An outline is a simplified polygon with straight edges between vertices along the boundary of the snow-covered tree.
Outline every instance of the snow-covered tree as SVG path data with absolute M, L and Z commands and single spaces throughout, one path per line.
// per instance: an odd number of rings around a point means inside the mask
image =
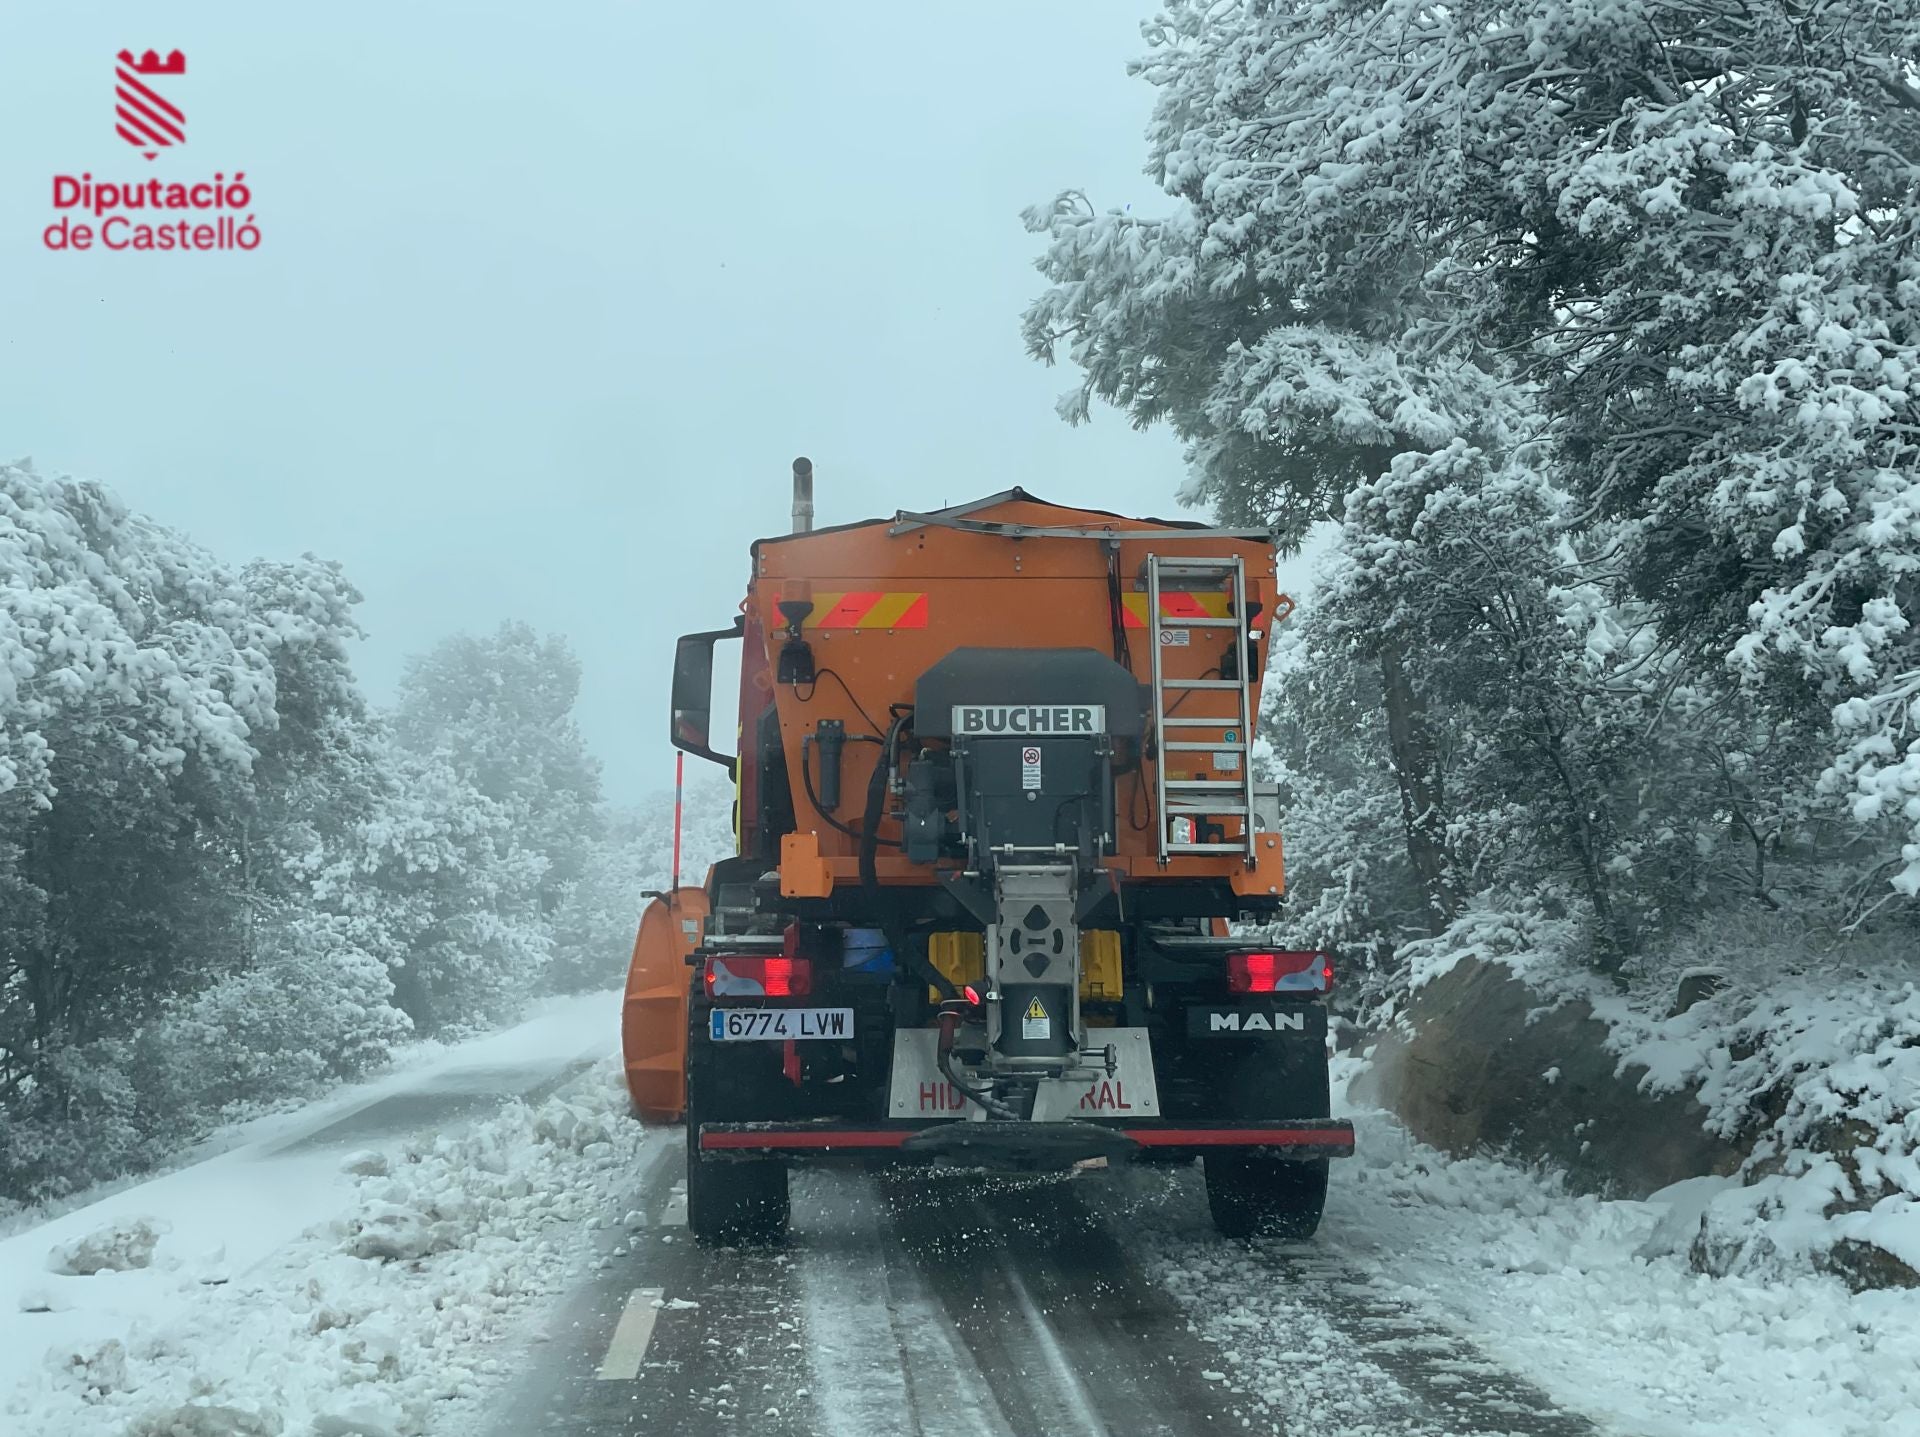
M 550 956 L 551 935 L 541 908 L 541 882 L 548 868 L 544 856 L 525 843 L 508 808 L 480 792 L 442 756 L 394 752 L 396 780 L 361 830 L 355 860 L 333 873 L 324 893 L 356 919 L 370 949 L 384 957 L 393 975 L 397 1003 L 422 1032 L 456 1034 L 493 1024 L 511 1016 L 535 990 Z
M 501 810 L 513 827 L 516 842 L 545 860 L 539 888 L 543 911 L 550 913 L 581 869 L 597 832 L 600 764 L 588 753 L 571 714 L 580 686 L 580 665 L 561 635 L 540 636 L 527 624 L 508 622 L 487 636 L 455 635 L 408 662 L 393 720 L 397 740 L 414 754 L 439 756 L 467 783 Z
M 307 1093 L 376 1068 L 411 1031 L 454 1032 L 509 1018 L 538 987 L 554 946 L 555 910 L 585 889 L 598 854 L 597 772 L 569 718 L 579 672 L 564 644 L 509 625 L 490 641 L 453 640 L 414 665 L 393 718 L 369 712 L 350 669 L 357 593 L 336 565 L 310 557 L 231 569 L 93 484 L 46 477 L 26 465 L 0 466 L 0 1200 L 51 1195 L 156 1160 L 243 1108 Z
M 547 983 L 557 991 L 574 991 L 618 984 L 624 977 L 647 895 L 666 891 L 672 884 L 673 797 L 659 792 L 634 808 L 609 813 L 604 837 L 592 850 L 578 877 L 570 883 L 555 917 L 555 956 Z M 731 787 L 721 778 L 698 774 L 687 779 L 681 837 L 681 884 L 699 886 L 711 864 L 734 853 Z
M 1431 5 L 1415 0 L 1249 0 L 1173 4 L 1145 29 L 1152 51 L 1137 70 L 1159 89 L 1147 167 L 1171 197 L 1167 214 L 1101 213 L 1076 192 L 1029 213 L 1051 286 L 1025 317 L 1030 349 L 1081 367 L 1068 418 L 1100 398 L 1184 436 L 1191 469 L 1186 498 L 1296 540 L 1321 519 L 1341 524 L 1321 603 L 1342 611 L 1313 640 L 1322 652 L 1376 659 L 1409 854 L 1433 913 L 1498 876 L 1534 879 L 1545 856 L 1614 950 L 1717 886 L 1772 904 L 1814 854 L 1894 875 L 1901 892 L 1920 892 L 1920 639 L 1911 634 L 1920 426 L 1920 12 L 1856 0 L 1818 6 L 1599 0 Z M 1289 778 L 1310 808 L 1334 776 L 1295 768 Z M 1849 802 L 1823 819 L 1810 806 L 1815 781 Z M 1892 825 L 1906 851 L 1875 841 L 1873 825 Z M 1285 694 L 1282 724 L 1314 722 Z
M 260 989 L 262 972 L 298 970 L 303 990 L 286 1001 L 360 1013 L 390 1012 L 391 983 L 347 942 L 332 946 L 313 906 L 307 871 L 350 814 L 360 782 L 343 760 L 363 712 L 345 660 L 356 596 L 334 567 L 312 559 L 233 572 L 167 529 L 130 512 L 99 485 L 45 477 L 20 464 L 0 467 L 0 932 L 0 1121 L 10 1129 L 0 1184 L 53 1191 L 141 1160 L 190 1134 L 206 1109 L 232 1097 L 208 1066 L 256 1063 L 261 1071 L 295 1074 L 310 1062 L 337 1076 L 380 1060 L 405 1022 L 310 1023 L 302 1056 L 250 1051 L 243 1029 L 217 1055 L 184 1038 L 192 1008 Z M 74 1167 L 48 1166 L 54 1152 L 83 1154 Z M 290 1089 L 263 1083 L 256 1098 Z

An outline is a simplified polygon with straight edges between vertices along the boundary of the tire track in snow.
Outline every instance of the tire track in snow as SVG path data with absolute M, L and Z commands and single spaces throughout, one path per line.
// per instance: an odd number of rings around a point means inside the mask
M 1593 1437 L 1597 1429 L 1587 1418 L 1556 1407 L 1542 1391 L 1485 1356 L 1468 1339 L 1447 1330 L 1403 1300 L 1386 1294 L 1346 1261 L 1308 1251 L 1281 1249 L 1263 1253 L 1264 1265 L 1285 1283 L 1285 1290 L 1312 1303 L 1377 1366 L 1456 1429 L 1470 1433 L 1522 1434 L 1526 1437 Z
M 1080 1179 L 1026 1179 L 921 1171 L 796 1170 L 793 1235 L 784 1248 L 701 1249 L 668 1220 L 681 1170 L 678 1142 L 667 1141 L 635 1183 L 652 1224 L 630 1237 L 631 1252 L 605 1265 L 553 1328 L 572 1331 L 579 1347 L 539 1377 L 495 1435 L 755 1432 L 756 1437 L 863 1437 L 874 1432 L 929 1437 L 1194 1437 L 1234 1430 L 1305 1437 L 1595 1437 L 1593 1425 L 1561 1410 L 1371 1272 L 1365 1257 L 1339 1249 L 1337 1221 L 1312 1245 L 1226 1242 L 1211 1232 L 1197 1173 L 1118 1172 Z M 642 1287 L 666 1298 L 643 1348 L 612 1365 L 621 1320 Z
M 1063 1424 L 1053 1430 L 1064 1432 L 1071 1430 L 1086 1433 L 1091 1437 L 1101 1437 L 1108 1429 L 1097 1413 L 1093 1400 L 1054 1334 L 1046 1316 L 1035 1302 L 1020 1274 L 1020 1270 L 1003 1248 L 998 1254 L 999 1266 L 1049 1370 L 1052 1380 L 1052 1392 L 1061 1405 L 1072 1413 L 1072 1425 Z
M 886 1228 L 885 1208 L 873 1174 L 827 1170 L 795 1173 L 795 1244 L 815 1410 L 827 1437 L 862 1437 L 881 1432 L 927 1437 L 1014 1437 L 977 1366 L 946 1313 L 912 1265 L 902 1261 L 898 1243 Z
M 1200 1335 L 1214 1346 L 1229 1382 L 1248 1398 L 1244 1416 L 1255 1422 L 1283 1420 L 1295 1430 L 1338 1432 L 1348 1437 L 1595 1437 L 1598 1430 L 1589 1419 L 1556 1406 L 1544 1392 L 1489 1358 L 1464 1335 L 1370 1280 L 1362 1266 L 1339 1251 L 1335 1217 L 1312 1243 L 1225 1242 L 1210 1231 L 1198 1171 L 1124 1174 L 1102 1198 L 1111 1222 L 1142 1234 L 1152 1275 L 1186 1306 Z
M 1220 1431 L 1227 1415 L 1218 1393 L 1200 1378 L 1208 1357 L 1169 1298 L 1146 1283 L 1123 1245 L 1085 1207 L 1078 1196 L 1082 1183 L 1063 1179 L 992 1179 L 973 1174 L 899 1174 L 885 1185 L 898 1242 L 937 1293 L 1014 1431 L 1064 1437 L 1180 1437 Z

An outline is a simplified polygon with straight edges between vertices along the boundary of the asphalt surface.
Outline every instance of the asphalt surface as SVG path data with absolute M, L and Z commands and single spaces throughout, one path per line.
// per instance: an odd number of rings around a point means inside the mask
M 1327 1242 L 1242 1248 L 1276 1296 L 1338 1330 L 1344 1355 L 1329 1380 L 1350 1387 L 1332 1408 L 1276 1412 L 1272 1394 L 1253 1402 L 1226 1382 L 1219 1351 L 1195 1335 L 1192 1316 L 1136 1262 L 1130 1239 L 1138 1221 L 1127 1185 L 1099 1174 L 1044 1180 L 820 1169 L 794 1175 L 792 1238 L 779 1248 L 700 1249 L 686 1231 L 682 1145 L 670 1141 L 636 1179 L 627 1220 L 592 1278 L 565 1299 L 524 1354 L 523 1377 L 501 1400 L 489 1437 L 608 1437 L 617 1434 L 975 1437 L 1172 1437 L 1252 1431 L 1318 1437 L 1384 1433 L 1456 1437 L 1586 1437 L 1595 1429 L 1484 1358 L 1467 1339 L 1369 1285 Z M 1196 1173 L 1155 1178 L 1203 1205 Z
M 385 1140 L 432 1131 L 444 1131 L 465 1120 L 488 1116 L 512 1098 L 536 1105 L 593 1065 L 595 1058 L 585 1057 L 561 1064 L 551 1061 L 453 1067 L 424 1077 L 419 1085 L 381 1097 L 312 1129 L 263 1149 L 266 1154 L 371 1145 Z

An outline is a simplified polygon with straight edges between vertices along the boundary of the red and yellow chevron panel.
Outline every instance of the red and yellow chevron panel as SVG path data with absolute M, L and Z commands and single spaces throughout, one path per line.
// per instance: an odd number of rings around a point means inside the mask
M 923 629 L 927 627 L 928 604 L 926 592 L 888 591 L 843 592 L 814 594 L 812 609 L 803 627 L 834 629 Z
M 1163 620 L 1202 618 L 1225 618 L 1231 615 L 1229 595 L 1224 592 L 1200 592 L 1163 590 L 1160 595 L 1160 607 Z M 1148 594 L 1135 592 L 1123 594 L 1124 628 L 1139 629 L 1146 626 Z

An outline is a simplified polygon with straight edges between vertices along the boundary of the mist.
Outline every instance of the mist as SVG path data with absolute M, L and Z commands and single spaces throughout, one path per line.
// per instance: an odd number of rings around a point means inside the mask
M 73 7 L 14 8 L 6 20 L 0 182 L 12 221 L 0 230 L 0 456 L 99 481 L 230 562 L 311 552 L 340 560 L 364 596 L 357 668 L 375 700 L 391 698 L 404 658 L 454 631 L 486 632 L 510 617 L 568 636 L 584 666 L 578 717 L 614 800 L 631 801 L 671 780 L 664 688 L 673 636 L 729 620 L 744 588 L 749 543 L 786 527 L 789 460 L 814 458 L 819 524 L 960 501 L 1019 485 L 1045 497 L 1146 514 L 1176 511 L 1178 444 L 1107 413 L 1076 430 L 1052 409 L 1076 377 L 1025 357 L 1018 316 L 1042 286 L 1018 211 L 1071 185 L 1112 207 L 1161 197 L 1138 167 L 1153 92 L 1125 70 L 1144 49 L 1133 14 L 1113 5 L 755 7 L 723 25 L 706 7 L 383 6 L 378 25 L 349 26 L 338 9 L 307 13 L 221 3 L 141 22 Z M 85 171 L 102 180 L 244 172 L 262 242 L 251 254 L 48 253 L 51 176 Z M 111 60 L 121 47 L 183 50 L 188 144 L 150 164 L 113 135 Z

